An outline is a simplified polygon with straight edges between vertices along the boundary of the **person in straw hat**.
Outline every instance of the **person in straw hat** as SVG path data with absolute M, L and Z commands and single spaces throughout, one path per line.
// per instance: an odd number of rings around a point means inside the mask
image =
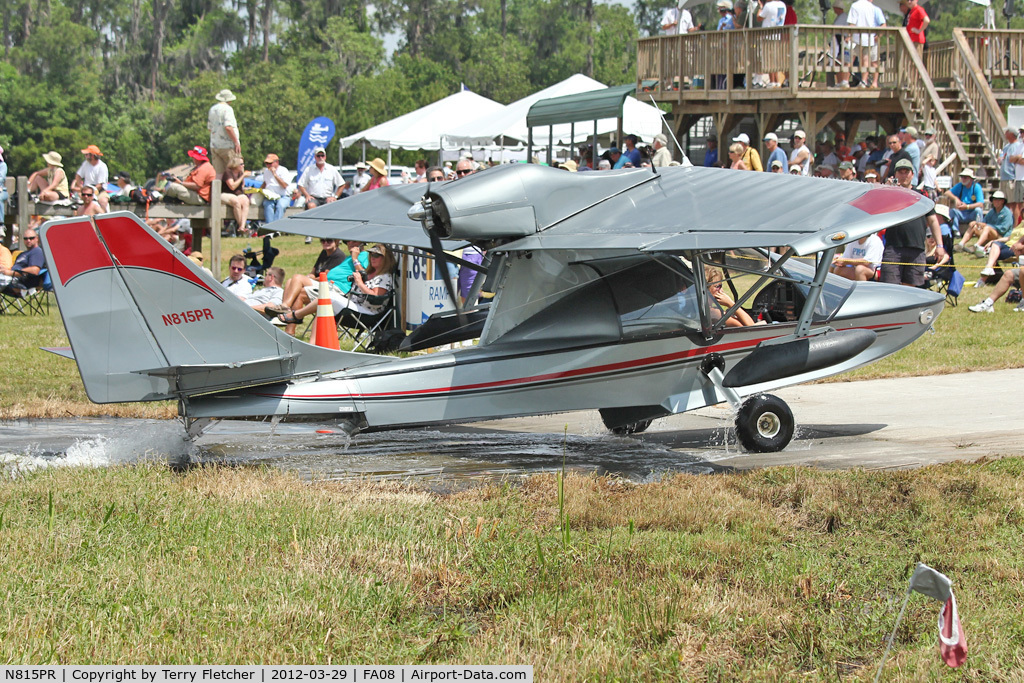
M 387 168 L 384 161 L 379 158 L 375 158 L 369 164 L 370 179 L 362 191 L 368 191 L 382 187 L 388 186 Z
M 28 192 L 38 194 L 38 201 L 53 202 L 68 199 L 70 195 L 67 176 L 63 168 L 62 156 L 54 150 L 41 155 L 48 166 L 33 173 L 28 180 Z
M 240 139 L 238 127 L 233 109 L 229 103 L 235 100 L 236 96 L 228 89 L 222 89 L 214 98 L 219 102 L 210 108 L 208 116 L 208 128 L 210 132 L 210 160 L 218 176 L 223 174 L 232 158 L 241 155 Z

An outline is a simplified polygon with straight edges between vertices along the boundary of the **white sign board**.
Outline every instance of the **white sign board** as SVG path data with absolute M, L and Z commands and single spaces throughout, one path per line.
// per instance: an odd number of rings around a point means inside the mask
M 405 272 L 405 288 L 403 294 L 403 310 L 407 326 L 413 328 L 423 323 L 433 314 L 455 308 L 443 281 L 434 279 L 434 261 L 426 256 L 424 252 L 414 249 L 411 254 L 406 254 L 403 258 L 403 268 Z

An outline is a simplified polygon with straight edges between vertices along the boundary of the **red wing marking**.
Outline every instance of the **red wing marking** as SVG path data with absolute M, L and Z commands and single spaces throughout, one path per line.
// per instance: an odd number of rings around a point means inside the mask
M 923 197 L 915 192 L 903 188 L 893 187 L 878 187 L 870 190 L 851 202 L 849 204 L 871 215 L 875 215 L 900 211 L 909 207 L 920 201 Z
M 50 266 L 55 268 L 62 286 L 81 273 L 113 266 L 110 256 L 100 241 L 88 218 L 83 220 L 54 225 L 47 228 L 46 240 L 54 262 Z
M 223 296 L 211 288 L 186 266 L 167 245 L 163 244 L 152 236 L 143 225 L 129 217 L 124 216 L 96 217 L 96 224 L 115 260 L 123 267 L 137 267 L 164 272 L 191 282 L 207 290 L 220 300 L 224 300 Z

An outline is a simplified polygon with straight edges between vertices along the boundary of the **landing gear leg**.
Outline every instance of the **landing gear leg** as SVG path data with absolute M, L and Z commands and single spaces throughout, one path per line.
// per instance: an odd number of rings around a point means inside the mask
M 768 394 L 760 394 L 743 399 L 732 389 L 723 385 L 724 360 L 717 354 L 712 354 L 705 359 L 701 369 L 707 380 L 722 394 L 736 411 L 735 428 L 738 440 L 748 452 L 777 452 L 784 449 L 790 443 L 795 431 L 795 423 L 791 410 L 785 402 L 776 396 Z

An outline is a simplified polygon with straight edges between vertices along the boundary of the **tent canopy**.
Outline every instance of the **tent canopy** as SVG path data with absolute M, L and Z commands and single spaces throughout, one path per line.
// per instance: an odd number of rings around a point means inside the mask
M 625 101 L 628 96 L 635 92 L 635 84 L 621 86 L 552 98 L 538 101 L 530 107 L 527 117 L 527 126 L 531 127 L 583 121 L 592 121 L 607 118 L 616 118 L 622 115 Z
M 493 116 L 504 108 L 501 104 L 470 91 L 461 91 L 396 118 L 343 138 L 340 143 L 342 148 L 364 141 L 371 146 L 382 149 L 398 148 L 412 150 L 440 150 L 443 130 L 467 121 Z
M 603 84 L 582 74 L 576 74 L 563 81 L 508 105 L 497 115 L 485 116 L 458 126 L 445 127 L 445 148 L 480 147 L 516 141 L 525 144 L 528 138 L 527 117 L 532 106 L 541 100 L 599 90 L 608 91 Z M 634 98 L 627 96 L 623 108 L 624 130 L 635 134 L 648 141 L 663 131 L 662 112 L 656 107 L 640 102 Z M 585 141 L 593 132 L 593 126 L 583 123 L 575 128 L 575 138 L 570 124 L 560 124 L 552 127 L 554 142 L 566 144 Z M 616 131 L 618 126 L 617 118 L 598 119 L 598 134 L 603 135 Z M 534 140 L 547 140 L 549 132 L 547 125 L 534 130 Z

